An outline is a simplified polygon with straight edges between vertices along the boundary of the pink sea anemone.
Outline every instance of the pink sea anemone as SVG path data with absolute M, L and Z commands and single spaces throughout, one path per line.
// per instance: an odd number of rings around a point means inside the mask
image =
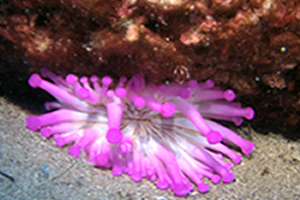
M 105 77 L 100 81 L 96 76 L 79 78 L 71 73 L 64 79 L 45 69 L 42 72 L 42 76 L 53 81 L 53 83 L 43 79 L 37 74 L 33 74 L 28 81 L 31 87 L 43 89 L 56 98 L 56 102 L 47 102 L 44 107 L 51 112 L 38 116 L 29 115 L 26 121 L 27 127 L 31 130 L 35 131 L 39 130 L 42 136 L 47 138 L 52 136 L 59 147 L 70 143 L 74 144 L 68 149 L 71 156 L 78 157 L 83 151 L 88 160 L 96 166 L 111 169 L 114 176 L 119 176 L 126 172 L 134 182 L 139 182 L 143 177 L 155 182 L 158 188 L 163 190 L 169 188 L 178 196 L 186 196 L 196 184 L 199 192 L 203 193 L 209 191 L 209 186 L 203 181 L 203 177 L 208 177 L 215 185 L 221 181 L 228 183 L 234 179 L 234 175 L 230 170 L 233 165 L 223 160 L 223 156 L 229 157 L 235 165 L 242 161 L 241 155 L 231 150 L 226 144 L 231 143 L 239 147 L 242 153 L 249 154 L 254 150 L 254 144 L 245 140 L 234 132 L 211 119 L 231 121 L 237 125 L 241 125 L 243 118 L 250 119 L 254 118 L 254 112 L 250 107 L 242 108 L 240 103 L 232 102 L 236 96 L 232 90 L 223 91 L 219 88 L 214 86 L 214 82 L 210 80 L 199 84 L 195 79 L 183 84 L 175 83 L 160 85 L 146 84 L 142 74 L 134 75 L 129 81 L 124 77 L 115 85 L 110 77 Z

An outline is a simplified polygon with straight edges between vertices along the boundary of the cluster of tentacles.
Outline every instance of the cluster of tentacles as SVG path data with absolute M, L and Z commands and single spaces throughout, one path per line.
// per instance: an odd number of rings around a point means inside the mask
M 214 82 L 210 80 L 199 84 L 195 79 L 182 84 L 174 83 L 159 85 L 146 84 L 142 74 L 135 75 L 128 81 L 124 76 L 115 85 L 110 77 L 105 77 L 100 80 L 96 76 L 80 78 L 72 74 L 67 75 L 65 79 L 45 69 L 41 72 L 43 77 L 52 80 L 52 82 L 45 80 L 37 74 L 30 75 L 29 83 L 32 87 L 44 89 L 58 100 L 54 102 L 48 102 L 44 105 L 49 112 L 40 116 L 29 116 L 26 121 L 27 127 L 31 130 L 35 131 L 39 130 L 42 136 L 48 138 L 52 135 L 58 146 L 62 147 L 69 143 L 74 143 L 69 149 L 69 154 L 75 157 L 79 156 L 81 152 L 85 153 L 89 161 L 96 166 L 112 169 L 112 175 L 119 176 L 124 173 L 128 174 L 132 180 L 137 182 L 144 178 L 155 181 L 159 189 L 165 189 L 169 188 L 178 196 L 186 196 L 196 184 L 200 193 L 209 191 L 209 186 L 203 181 L 203 177 L 208 177 L 215 185 L 221 180 L 225 183 L 231 182 L 234 178 L 234 174 L 230 170 L 233 165 L 223 160 L 223 156 L 229 157 L 235 165 L 242 161 L 241 155 L 231 150 L 226 144 L 231 143 L 239 147 L 242 153 L 249 154 L 254 150 L 254 144 L 245 140 L 231 130 L 219 124 L 211 119 L 233 121 L 237 126 L 243 122 L 243 118 L 250 119 L 254 118 L 254 112 L 250 107 L 242 108 L 240 103 L 232 102 L 236 96 L 232 90 L 224 91 L 214 86 Z

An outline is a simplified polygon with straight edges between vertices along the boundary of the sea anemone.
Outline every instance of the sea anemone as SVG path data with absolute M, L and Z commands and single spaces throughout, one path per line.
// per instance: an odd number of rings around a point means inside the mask
M 29 85 L 34 88 L 40 88 L 46 91 L 56 98 L 56 102 L 47 102 L 44 107 L 51 112 L 38 116 L 29 115 L 26 121 L 27 127 L 33 131 L 39 130 L 41 135 L 47 138 L 52 136 L 59 147 L 72 143 L 68 153 L 76 158 L 82 152 L 94 166 L 112 170 L 113 176 L 119 176 L 125 173 L 129 175 L 133 181 L 138 182 L 144 177 L 156 183 L 157 187 L 162 190 L 170 188 L 176 196 L 186 196 L 197 185 L 199 192 L 203 193 L 209 191 L 209 186 L 203 181 L 203 177 L 208 177 L 215 185 L 222 180 L 225 184 L 233 181 L 234 175 L 230 170 L 233 165 L 223 159 L 223 155 L 227 157 L 235 164 L 240 163 L 242 159 L 241 155 L 231 150 L 226 144 L 238 146 L 243 154 L 250 154 L 254 149 L 254 144 L 245 140 L 231 130 L 211 119 L 231 121 L 236 125 L 240 125 L 244 118 L 251 120 L 254 116 L 254 111 L 250 107 L 242 108 L 240 103 L 232 102 L 235 98 L 235 93 L 231 90 L 224 91 L 214 85 L 212 79 L 200 84 L 195 80 L 191 80 L 185 83 L 172 83 L 160 85 L 146 84 L 143 74 L 137 74 L 128 80 L 122 76 L 117 84 L 113 84 L 113 80 L 107 76 L 100 80 L 95 76 L 80 78 L 73 74 L 67 75 L 65 79 L 43 68 L 41 75 L 53 81 L 47 81 L 37 74 L 33 74 L 29 79 Z

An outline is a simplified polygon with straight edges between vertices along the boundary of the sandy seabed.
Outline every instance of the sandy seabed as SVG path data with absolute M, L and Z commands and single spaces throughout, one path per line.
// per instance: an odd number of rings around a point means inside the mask
M 27 130 L 24 122 L 28 112 L 0 97 L 0 170 L 9 176 L 0 175 L 0 200 L 102 200 L 113 200 L 117 199 L 132 200 L 143 200 L 200 199 L 221 199 L 225 200 L 244 199 L 269 199 L 288 200 L 300 199 L 300 141 L 290 141 L 277 134 L 262 135 L 248 128 L 235 130 L 245 138 L 255 143 L 257 148 L 250 156 L 243 156 L 242 164 L 234 166 L 232 171 L 236 175 L 235 182 L 228 184 L 221 183 L 216 185 L 210 184 L 210 191 L 205 194 L 200 194 L 195 190 L 186 197 L 182 198 L 175 197 L 169 189 L 164 191 L 157 189 L 154 183 L 144 180 L 139 183 L 134 183 L 126 174 L 119 177 L 114 177 L 109 170 L 103 170 L 95 168 L 83 158 L 76 159 L 67 154 L 67 148 L 58 148 L 52 139 L 42 138 L 38 133 Z

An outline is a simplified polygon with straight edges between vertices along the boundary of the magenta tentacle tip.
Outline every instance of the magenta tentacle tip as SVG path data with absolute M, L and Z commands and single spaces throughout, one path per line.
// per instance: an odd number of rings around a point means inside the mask
M 88 89 L 84 88 L 80 88 L 77 92 L 78 97 L 85 99 L 89 97 L 90 95 L 90 93 Z
M 111 130 L 110 128 L 106 134 L 106 138 L 108 142 L 112 144 L 116 144 L 121 142 L 123 136 L 121 131 L 119 129 L 113 128 Z
M 41 129 L 40 132 L 41 136 L 42 136 L 46 138 L 50 137 L 52 134 L 51 129 L 47 127 L 45 127 Z
M 245 144 L 243 149 L 242 147 L 242 152 L 246 155 L 250 154 L 251 153 L 252 153 L 255 148 L 255 144 L 251 142 L 245 141 Z
M 233 90 L 226 90 L 223 95 L 224 99 L 226 99 L 228 101 L 233 101 L 234 100 L 236 96 Z
M 49 78 L 52 82 L 43 79 L 37 74 L 31 75 L 28 81 L 29 85 L 34 88 L 38 87 L 47 91 L 58 100 L 46 103 L 47 113 L 40 116 L 29 115 L 26 120 L 26 127 L 33 131 L 39 131 L 42 137 L 48 138 L 52 136 L 59 148 L 72 143 L 74 144 L 68 149 L 70 155 L 77 158 L 82 152 L 94 166 L 112 170 L 112 174 L 116 177 L 126 173 L 133 181 L 138 182 L 145 178 L 153 182 L 157 181 L 156 185 L 158 189 L 165 190 L 169 188 L 176 196 L 182 197 L 188 195 L 194 188 L 193 182 L 201 194 L 209 191 L 209 185 L 203 182 L 203 177 L 207 177 L 212 183 L 217 184 L 221 181 L 228 183 L 234 181 L 234 174 L 230 171 L 234 164 L 242 162 L 242 156 L 234 151 L 228 143 L 229 142 L 239 147 L 242 153 L 248 155 L 254 150 L 255 146 L 252 142 L 244 140 L 243 138 L 214 120 L 224 120 L 240 125 L 244 119 L 252 120 L 255 114 L 253 109 L 249 107 L 243 108 L 240 103 L 232 102 L 236 96 L 233 90 L 222 91 L 211 79 L 203 83 L 192 80 L 186 83 L 172 83 L 160 85 L 147 84 L 142 74 L 135 75 L 130 79 L 123 77 L 116 84 L 112 84 L 113 78 L 106 76 L 101 79 L 94 75 L 90 77 L 78 77 L 72 74 L 67 75 L 65 79 L 45 69 L 41 72 L 45 78 Z M 231 162 L 223 160 L 224 157 L 230 158 Z
M 205 136 L 207 137 L 207 141 L 211 144 L 216 144 L 221 142 L 222 140 L 222 136 L 219 132 L 212 130 Z
M 41 126 L 41 122 L 39 118 L 37 116 L 29 115 L 26 119 L 26 124 L 27 128 L 33 131 L 34 131 L 38 130 Z
M 53 137 L 54 141 L 55 141 L 57 146 L 60 147 L 64 146 L 65 144 L 64 139 L 60 136 L 62 135 L 55 134 Z
M 111 84 L 112 83 L 112 79 L 110 77 L 106 76 L 102 79 L 102 83 L 107 86 Z
M 99 80 L 99 79 L 96 75 L 92 75 L 94 76 L 91 76 L 90 80 L 92 81 L 90 82 L 98 82 Z
M 190 90 L 186 89 L 181 89 L 179 92 L 179 96 L 184 99 L 188 99 L 191 95 L 191 94 Z
M 124 88 L 117 88 L 115 92 L 117 94 L 115 95 L 121 98 L 125 97 L 127 94 L 127 90 Z
M 249 120 L 253 119 L 255 115 L 255 114 L 254 110 L 250 107 L 246 107 L 248 108 L 245 108 L 245 113 L 244 117 Z
M 213 81 L 210 79 L 208 79 L 205 83 L 207 87 L 207 88 L 211 88 L 214 87 L 215 84 L 214 81 Z
M 30 86 L 34 88 L 39 87 L 39 86 L 42 81 L 41 77 L 37 74 L 32 74 L 29 79 L 28 82 Z
M 167 181 L 165 180 L 163 180 L 159 179 L 157 183 L 158 184 L 156 184 L 159 189 L 164 190 L 168 189 L 169 185 Z
M 235 177 L 233 173 L 229 171 L 225 172 L 222 176 L 222 179 L 223 183 L 229 183 L 233 181 Z
M 173 116 L 173 115 L 175 112 L 175 106 L 171 103 L 167 102 L 163 104 L 162 107 L 161 112 L 164 117 L 169 117 Z
M 192 88 L 196 88 L 198 84 L 197 80 L 190 80 L 188 83 L 188 87 Z
M 136 97 L 133 101 L 134 105 L 139 108 L 143 107 L 145 104 L 145 99 L 142 97 Z
M 232 159 L 233 163 L 235 164 L 239 164 L 242 160 L 242 156 L 238 154 L 233 158 Z
M 209 185 L 205 183 L 202 183 L 198 184 L 198 191 L 201 193 L 207 193 L 209 190 Z
M 65 79 L 67 83 L 73 84 L 74 83 L 78 81 L 78 77 L 76 75 L 72 74 L 68 74 Z
M 122 169 L 121 168 L 117 166 L 118 167 L 114 167 L 112 170 L 112 175 L 117 176 L 121 176 L 122 174 Z
M 119 149 L 118 150 L 120 154 L 125 155 L 123 154 L 127 154 L 131 152 L 132 152 L 133 148 L 134 145 L 132 141 L 126 140 L 124 141 L 122 141 L 119 146 Z
M 143 179 L 142 178 L 141 174 L 133 173 L 134 174 L 130 174 L 132 175 L 130 176 L 133 181 L 135 182 L 139 182 Z
M 69 148 L 68 153 L 72 156 L 76 158 L 78 158 L 80 154 L 80 147 L 77 145 L 75 144 Z
M 212 183 L 217 184 L 221 181 L 221 177 L 219 175 L 213 174 L 210 178 Z
M 115 93 L 113 90 L 108 90 L 106 94 L 108 96 L 106 97 L 112 98 L 113 98 L 113 97 Z
M 176 196 L 183 197 L 185 196 L 190 192 L 187 187 L 189 186 L 182 185 L 178 185 L 176 186 L 174 187 L 176 188 L 173 188 L 174 193 Z
M 85 77 L 82 77 L 78 80 L 82 83 L 87 83 L 88 82 L 88 78 L 84 76 Z

